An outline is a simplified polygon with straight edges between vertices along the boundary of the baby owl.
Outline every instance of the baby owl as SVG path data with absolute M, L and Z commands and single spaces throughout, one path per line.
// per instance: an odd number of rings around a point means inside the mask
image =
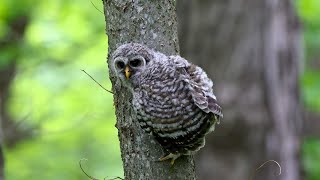
M 154 136 L 164 149 L 168 151 L 168 155 L 160 158 L 160 161 L 171 159 L 171 165 L 180 155 L 189 155 L 193 152 L 198 151 L 205 143 L 205 135 L 214 130 L 215 123 L 219 123 L 219 121 L 223 116 L 221 109 L 213 92 L 213 83 L 202 69 L 179 56 L 167 56 L 159 52 L 157 52 L 143 45 L 135 43 L 130 43 L 119 46 L 112 55 L 112 67 L 119 81 L 132 92 L 133 97 L 132 102 L 132 107 L 134 111 L 142 129 L 146 132 Z

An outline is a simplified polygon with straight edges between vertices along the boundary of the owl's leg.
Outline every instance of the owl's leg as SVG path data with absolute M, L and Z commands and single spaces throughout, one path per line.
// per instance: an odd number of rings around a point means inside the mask
M 182 155 L 180 154 L 175 154 L 171 153 L 163 157 L 159 158 L 159 161 L 164 161 L 170 159 L 171 159 L 171 163 L 169 164 L 173 165 L 176 159 Z

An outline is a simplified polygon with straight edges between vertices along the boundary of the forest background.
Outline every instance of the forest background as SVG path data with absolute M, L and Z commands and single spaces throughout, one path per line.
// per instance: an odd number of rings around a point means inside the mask
M 5 95 L 5 105 L 2 110 L 5 120 L 3 126 L 5 147 L 4 151 L 6 163 L 5 172 L 7 179 L 85 179 L 84 175 L 78 164 L 79 160 L 83 158 L 89 159 L 83 165 L 87 172 L 102 179 L 107 176 L 111 177 L 118 176 L 123 177 L 123 172 L 117 133 L 112 94 L 105 91 L 96 84 L 85 74 L 81 70 L 85 70 L 108 89 L 111 89 L 106 60 L 108 47 L 107 38 L 105 34 L 105 20 L 101 1 L 93 0 L 80 0 L 76 2 L 69 0 L 42 1 L 28 0 L 20 1 L 2 0 L 0 6 L 0 84 L 8 89 Z M 302 97 L 305 109 L 312 114 L 320 114 L 320 0 L 300 0 L 295 3 L 297 11 L 303 26 L 305 57 L 303 73 L 301 77 L 301 83 Z M 320 179 L 320 129 L 318 133 L 312 133 L 305 135 L 302 150 L 302 161 L 308 180 Z M 320 124 L 319 119 L 313 124 Z

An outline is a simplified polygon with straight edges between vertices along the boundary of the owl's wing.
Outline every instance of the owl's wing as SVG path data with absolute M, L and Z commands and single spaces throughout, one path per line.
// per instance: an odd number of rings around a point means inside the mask
M 223 117 L 222 110 L 220 106 L 218 105 L 216 97 L 214 94 L 212 89 L 213 85 L 212 81 L 208 78 L 207 74 L 199 67 L 195 65 L 190 63 L 184 59 L 176 55 L 173 59 L 177 69 L 180 73 L 182 80 L 186 82 L 188 84 L 188 88 L 191 93 L 193 101 L 200 109 L 207 113 L 212 113 L 219 117 L 216 118 L 219 119 Z

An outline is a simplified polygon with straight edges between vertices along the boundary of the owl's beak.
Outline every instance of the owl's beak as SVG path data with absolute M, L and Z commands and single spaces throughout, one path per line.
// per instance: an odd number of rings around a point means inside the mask
M 130 78 L 131 74 L 131 72 L 129 66 L 128 65 L 126 66 L 124 72 L 125 70 L 125 76 L 128 80 Z

